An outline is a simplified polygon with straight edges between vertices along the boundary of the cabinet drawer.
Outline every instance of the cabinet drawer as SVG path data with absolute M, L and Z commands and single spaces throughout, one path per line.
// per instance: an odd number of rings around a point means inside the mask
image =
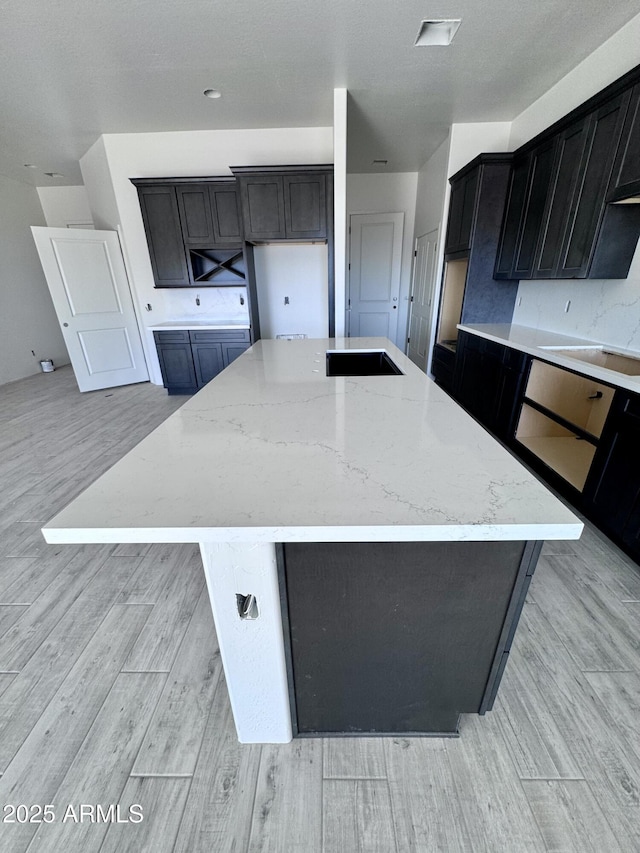
M 239 329 L 240 330 L 229 329 L 227 330 L 191 330 L 189 333 L 190 339 L 192 343 L 212 343 L 235 342 L 249 342 L 250 339 L 249 330 Z
M 154 331 L 154 338 L 156 343 L 189 343 L 189 330 L 169 330 L 157 331 Z

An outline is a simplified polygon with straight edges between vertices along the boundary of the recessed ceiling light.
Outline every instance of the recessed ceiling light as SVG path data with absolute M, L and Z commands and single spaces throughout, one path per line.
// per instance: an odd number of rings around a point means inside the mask
M 28 163 L 23 165 L 26 166 L 24 167 L 31 169 L 36 169 L 37 167 L 37 166 L 33 164 Z
M 213 99 L 218 99 L 222 97 L 222 93 L 218 90 L 209 88 L 204 90 L 203 94 L 207 97 Z
M 387 159 L 374 159 L 372 162 L 373 165 L 387 165 L 388 161 Z
M 53 172 L 45 172 L 44 174 L 52 178 L 62 178 L 65 176 L 61 173 Z
M 461 19 L 427 19 L 422 21 L 414 46 L 425 46 L 450 45 L 461 23 Z

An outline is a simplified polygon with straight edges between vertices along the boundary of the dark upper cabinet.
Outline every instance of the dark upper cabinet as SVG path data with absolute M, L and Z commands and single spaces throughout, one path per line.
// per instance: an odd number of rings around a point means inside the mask
M 640 195 L 640 82 L 633 88 L 619 147 L 613 170 L 612 183 L 608 197 L 608 201 L 614 201 Z
M 212 220 L 214 244 L 239 243 L 243 241 L 243 234 L 240 216 L 237 187 L 228 183 L 217 182 L 209 184 L 209 194 Z
M 445 255 L 450 256 L 469 251 L 478 194 L 479 169 L 474 169 L 456 178 L 452 178 L 449 211 L 445 249 Z
M 617 212 L 605 203 L 631 92 L 627 90 L 607 99 L 589 111 L 584 111 L 516 152 L 509 196 L 494 275 L 496 279 L 620 278 L 626 276 L 640 232 L 640 217 L 633 211 Z
M 277 240 L 326 240 L 329 235 L 328 191 L 327 184 L 332 174 L 325 166 L 320 169 L 289 169 L 285 167 L 245 168 L 238 167 L 232 169 L 238 180 L 245 239 L 254 242 Z
M 185 245 L 213 245 L 215 240 L 212 219 L 208 185 L 204 183 L 178 185 L 176 188 L 182 228 L 182 234 Z
M 190 285 L 189 272 L 182 235 L 176 190 L 174 186 L 166 185 L 137 186 L 154 279 L 156 287 L 180 287 Z

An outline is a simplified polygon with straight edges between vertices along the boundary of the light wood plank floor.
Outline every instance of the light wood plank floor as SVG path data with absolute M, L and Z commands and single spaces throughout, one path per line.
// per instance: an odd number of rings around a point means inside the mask
M 518 853 L 522 851 L 629 852 L 640 850 L 640 570 L 599 533 L 589 527 L 580 542 L 547 544 L 534 580 L 495 710 L 484 717 L 464 717 L 461 739 L 301 739 L 284 746 L 241 746 L 236 741 L 198 553 L 194 546 L 48 546 L 39 527 L 183 402 L 148 384 L 80 395 L 69 368 L 0 387 L 0 806 L 5 820 L 13 814 L 6 806 L 53 804 L 55 822 L 0 824 L 1 853 L 123 851 L 337 853 L 356 851 L 442 853 Z M 113 803 L 124 821 L 135 804 L 143 809 L 141 822 L 95 822 L 88 810 L 80 823 L 80 805 L 100 805 L 104 813 Z

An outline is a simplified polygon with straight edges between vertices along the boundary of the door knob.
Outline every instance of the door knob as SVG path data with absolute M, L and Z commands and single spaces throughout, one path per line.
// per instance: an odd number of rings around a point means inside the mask
M 64 327 L 68 327 L 69 324 L 66 322 L 64 322 L 63 325 Z

